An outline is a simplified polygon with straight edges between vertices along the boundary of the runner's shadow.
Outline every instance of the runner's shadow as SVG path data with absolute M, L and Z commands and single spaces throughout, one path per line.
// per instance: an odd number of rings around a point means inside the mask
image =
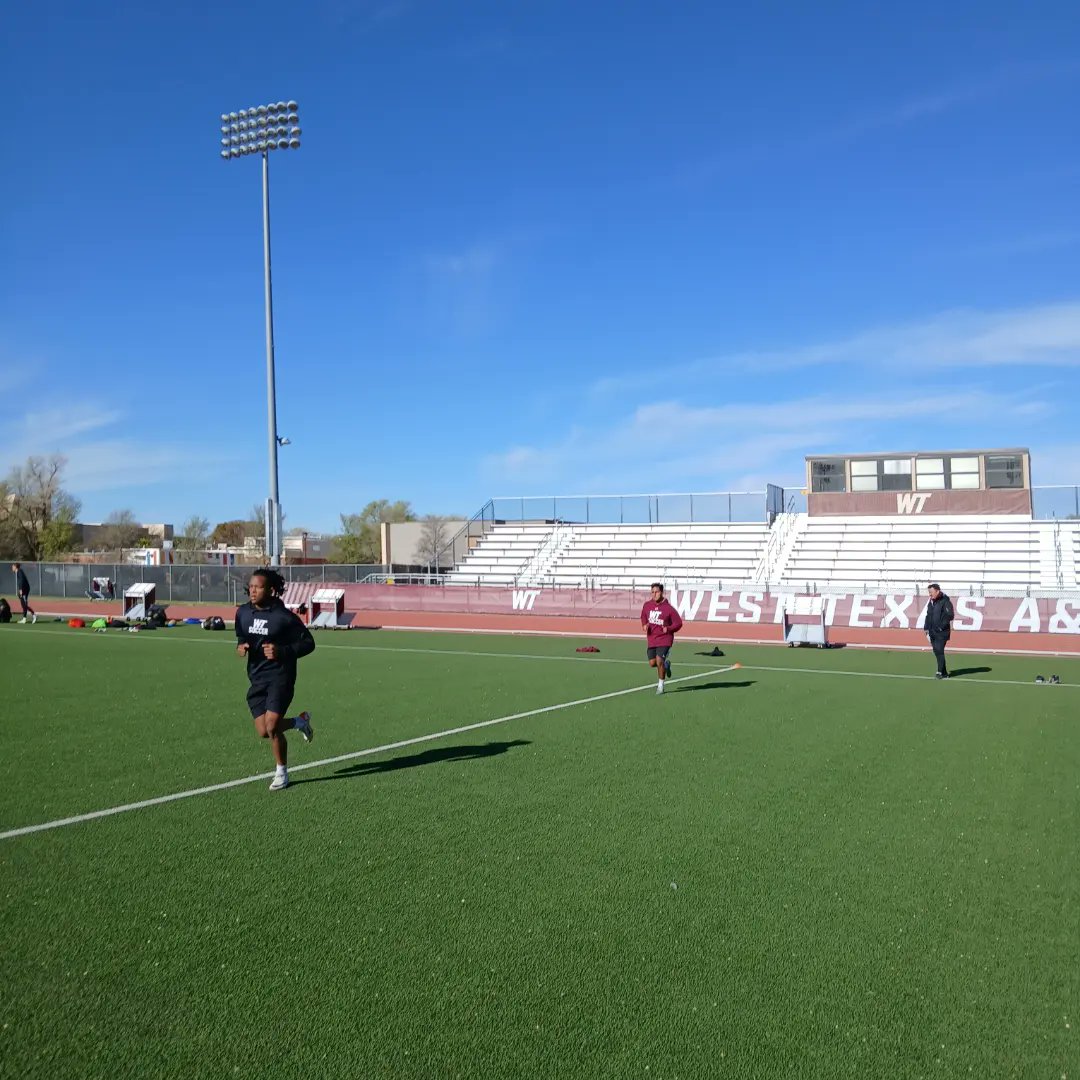
M 736 688 L 747 688 L 755 685 L 756 681 L 752 680 L 747 681 L 727 682 L 711 682 L 699 684 L 683 686 L 674 692 L 678 693 L 687 692 L 692 692 Z
M 955 669 L 950 671 L 950 677 L 957 677 L 977 674 L 990 673 L 993 669 L 985 666 Z
M 331 775 L 301 779 L 291 780 L 289 787 L 307 783 L 346 779 L 379 774 L 444 762 L 475 760 L 499 755 L 514 747 L 532 745 L 529 740 L 515 740 L 506 742 L 493 742 L 477 745 L 461 745 L 435 748 L 419 753 L 377 761 L 363 761 L 338 770 Z

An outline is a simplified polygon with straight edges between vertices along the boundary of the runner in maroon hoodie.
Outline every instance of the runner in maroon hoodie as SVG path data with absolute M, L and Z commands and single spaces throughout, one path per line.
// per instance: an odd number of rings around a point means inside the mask
M 663 584 L 653 583 L 651 587 L 651 599 L 644 603 L 641 614 L 641 622 L 647 638 L 647 655 L 651 666 L 657 668 L 658 674 L 657 694 L 664 693 L 665 678 L 671 673 L 669 653 L 674 641 L 674 635 L 683 627 L 683 621 L 674 607 L 665 599 Z

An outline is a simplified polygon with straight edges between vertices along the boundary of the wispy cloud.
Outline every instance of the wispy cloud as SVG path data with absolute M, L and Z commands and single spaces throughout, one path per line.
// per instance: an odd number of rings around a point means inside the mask
M 425 258 L 425 264 L 431 274 L 454 279 L 486 277 L 499 265 L 503 255 L 502 246 L 494 242 L 481 242 L 455 252 L 429 253 Z
M 435 319 L 462 336 L 475 337 L 488 332 L 497 324 L 499 315 L 500 272 L 505 269 L 508 248 L 505 242 L 486 240 L 479 241 L 457 250 L 427 253 L 423 258 L 427 294 Z
M 796 397 L 785 400 L 754 400 L 713 405 L 671 401 L 643 404 L 609 423 L 578 427 L 559 440 L 546 445 L 518 445 L 483 459 L 482 470 L 489 482 L 520 489 L 563 485 L 597 491 L 642 490 L 642 484 L 669 490 L 675 476 L 677 489 L 726 486 L 775 469 L 774 479 L 788 480 L 799 473 L 804 454 L 860 448 L 882 451 L 911 449 L 939 442 L 938 418 L 949 418 L 950 439 L 963 438 L 992 415 L 1003 428 L 1035 429 L 1053 409 L 1034 388 L 1029 396 L 978 389 L 946 391 L 936 394 L 931 405 L 924 394 Z
M 117 492 L 119 499 L 125 489 L 151 485 L 191 484 L 216 479 L 237 468 L 227 447 L 207 447 L 201 443 L 170 438 L 134 437 L 118 433 L 128 418 L 124 410 L 100 407 L 90 402 L 73 402 L 28 412 L 3 428 L 0 444 L 0 466 L 4 469 L 20 464 L 28 457 L 60 454 L 67 458 L 64 486 L 79 498 L 91 492 Z
M 101 408 L 91 403 L 85 404 L 77 403 L 72 405 L 27 413 L 23 418 L 24 440 L 29 440 L 39 445 L 47 445 L 55 443 L 66 443 L 85 433 L 106 428 L 120 421 L 124 413 L 115 409 Z
M 794 135 L 742 146 L 732 146 L 683 170 L 678 179 L 680 183 L 695 185 L 707 183 L 734 169 L 777 158 L 807 155 L 857 141 L 875 133 L 908 126 L 919 121 L 947 114 L 985 102 L 1027 85 L 1077 75 L 1080 64 L 1010 65 L 984 78 L 956 84 L 853 115 L 836 122 L 826 122 Z
M 911 323 L 875 328 L 831 341 L 785 348 L 723 353 L 666 367 L 668 379 L 690 383 L 713 379 L 730 372 L 781 372 L 823 366 L 855 365 L 860 372 L 933 371 L 961 368 L 971 369 L 1013 367 L 1080 368 L 1080 300 L 998 312 L 954 310 Z M 591 388 L 597 396 L 639 391 L 656 380 L 652 369 L 600 378 Z
M 1080 230 L 1059 229 L 1042 231 L 974 244 L 965 247 L 955 248 L 939 253 L 939 257 L 951 257 L 982 259 L 1001 258 L 1043 253 L 1051 251 L 1068 249 L 1080 245 Z
M 445 51 L 454 59 L 470 62 L 482 61 L 494 57 L 506 55 L 510 51 L 511 39 L 507 33 L 491 32 L 461 39 L 448 45 Z
M 165 441 L 153 442 L 131 439 L 110 439 L 81 444 L 70 454 L 66 475 L 67 486 L 77 493 L 119 490 L 155 484 L 167 485 L 182 480 L 189 485 L 200 480 L 222 479 L 222 470 L 230 471 L 230 456 L 225 449 L 210 449 L 189 444 L 176 445 Z
M 315 11 L 336 30 L 348 27 L 355 27 L 361 30 L 373 30 L 383 25 L 396 21 L 409 13 L 413 6 L 412 0 L 321 0 Z

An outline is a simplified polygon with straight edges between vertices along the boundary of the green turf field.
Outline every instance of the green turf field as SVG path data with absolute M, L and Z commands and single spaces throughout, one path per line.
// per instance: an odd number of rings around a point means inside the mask
M 577 640 L 357 632 L 324 635 L 301 669 L 297 706 L 313 710 L 316 742 L 290 738 L 293 787 L 271 795 L 266 779 L 0 841 L 0 1076 L 27 1078 L 209 1077 L 362 1078 L 1046 1077 L 1080 1076 L 1080 662 L 1029 658 L 951 658 L 960 678 L 937 684 L 930 654 L 727 647 L 719 660 L 691 642 L 677 646 L 672 688 L 658 699 L 637 642 L 599 642 L 599 656 L 576 655 Z M 243 698 L 247 683 L 230 635 L 184 630 L 98 635 L 45 624 L 0 627 L 4 769 L 0 832 L 271 772 L 269 746 L 253 737 Z M 505 722 L 304 769 L 303 765 L 522 713 Z M 1065 686 L 1033 686 L 1035 673 L 1060 673 Z

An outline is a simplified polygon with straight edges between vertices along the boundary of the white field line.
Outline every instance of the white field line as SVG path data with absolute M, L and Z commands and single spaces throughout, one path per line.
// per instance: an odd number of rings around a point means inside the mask
M 320 641 L 316 648 L 322 650 L 329 649 L 354 652 L 381 652 L 456 657 L 553 661 L 599 664 L 615 664 L 643 666 L 646 661 L 621 658 L 601 657 L 590 654 L 576 655 L 556 655 L 372 645 L 334 645 Z M 742 669 L 784 673 L 839 675 L 854 677 L 934 681 L 933 675 L 891 673 L 761 665 L 755 664 L 743 664 Z M 150 632 L 153 640 L 205 645 L 222 645 L 221 639 L 215 635 L 207 637 L 185 637 L 155 636 L 160 632 Z M 1037 685 L 1032 681 L 965 676 L 954 681 L 994 685 Z M 698 660 L 682 659 L 681 654 L 675 654 L 674 665 L 680 668 L 707 668 L 711 666 Z M 72 636 L 70 631 L 43 629 L 34 631 L 35 635 Z M 1035 658 L 1045 654 L 1013 652 L 1012 656 Z M 1075 659 L 1069 653 L 1064 656 L 1055 655 L 1062 659 Z M 1076 689 L 1079 684 L 1070 683 L 1061 685 Z M 950 655 L 960 651 L 949 648 Z M 117 629 L 116 636 L 126 632 Z M 229 634 L 226 640 L 232 642 L 233 638 Z M 920 648 L 914 651 L 928 651 Z
M 937 681 L 934 675 L 927 675 L 877 672 L 767 666 L 751 664 L 743 664 L 741 669 L 745 671 L 764 671 L 768 672 L 810 674 L 921 681 Z M 1011 680 L 970 676 L 961 676 L 943 680 L 953 684 L 995 686 L 1036 686 L 1033 680 Z M 1060 684 L 1054 688 L 1077 689 L 1080 684 Z
M 376 629 L 389 632 L 446 633 L 481 635 L 572 638 L 623 639 L 633 640 L 641 637 L 637 633 L 592 632 L 474 627 L 429 627 L 406 625 L 381 624 Z M 1065 650 L 1030 650 L 1018 648 L 985 648 L 953 644 L 955 637 L 950 641 L 949 654 L 1060 658 L 1080 658 L 1080 652 Z M 732 646 L 744 645 L 780 647 L 787 643 L 775 637 L 761 638 L 712 636 L 697 636 L 692 632 L 680 634 L 680 641 L 687 643 Z M 928 646 L 896 643 L 871 643 L 845 642 L 843 647 L 858 651 L 885 651 L 924 652 Z
M 352 652 L 380 652 L 446 656 L 459 656 L 480 658 L 567 661 L 597 664 L 630 664 L 643 667 L 647 661 L 622 658 L 600 657 L 593 654 L 567 655 L 529 654 L 482 651 L 390 646 L 328 644 L 317 638 L 317 651 L 329 649 Z M 152 640 L 205 645 L 218 645 L 236 642 L 231 633 L 208 633 L 206 637 L 178 637 L 153 631 L 149 635 Z M 92 635 L 73 635 L 72 631 L 42 629 L 34 631 L 35 636 L 44 635 L 87 638 Z M 683 661 L 676 658 L 675 663 L 681 667 L 711 667 L 699 661 Z M 127 632 L 119 630 L 109 632 L 117 637 Z
M 574 700 L 457 727 L 290 767 L 291 773 L 323 767 L 505 723 L 649 690 L 655 692 L 655 682 L 645 684 L 586 698 Z M 42 823 L 11 829 L 0 833 L 0 840 L 8 839 L 85 822 L 249 784 L 270 778 L 275 774 L 266 772 L 199 788 L 179 792 Z M 711 676 L 725 674 L 736 669 L 734 665 L 668 680 L 670 684 Z
M 515 628 L 428 626 L 401 625 L 384 623 L 373 629 L 390 632 L 447 633 L 517 637 L 592 638 L 603 640 L 635 640 L 640 638 L 640 634 L 603 631 L 588 632 Z M 949 647 L 950 654 L 963 654 L 1001 656 L 1024 656 L 1054 658 L 1080 658 L 1080 653 L 1074 650 L 1034 650 L 967 646 L 953 642 Z M 680 641 L 697 644 L 760 645 L 779 647 L 787 644 L 775 637 L 750 638 L 736 637 L 710 637 L 696 636 L 692 630 L 681 635 Z M 844 643 L 845 647 L 860 651 L 924 651 L 927 646 L 895 643 Z M 75 613 L 73 617 L 87 618 L 85 613 Z M 56 612 L 43 613 L 51 617 L 61 615 Z M 776 626 L 779 630 L 778 624 L 755 624 Z M 839 626 L 838 631 L 847 629 Z

